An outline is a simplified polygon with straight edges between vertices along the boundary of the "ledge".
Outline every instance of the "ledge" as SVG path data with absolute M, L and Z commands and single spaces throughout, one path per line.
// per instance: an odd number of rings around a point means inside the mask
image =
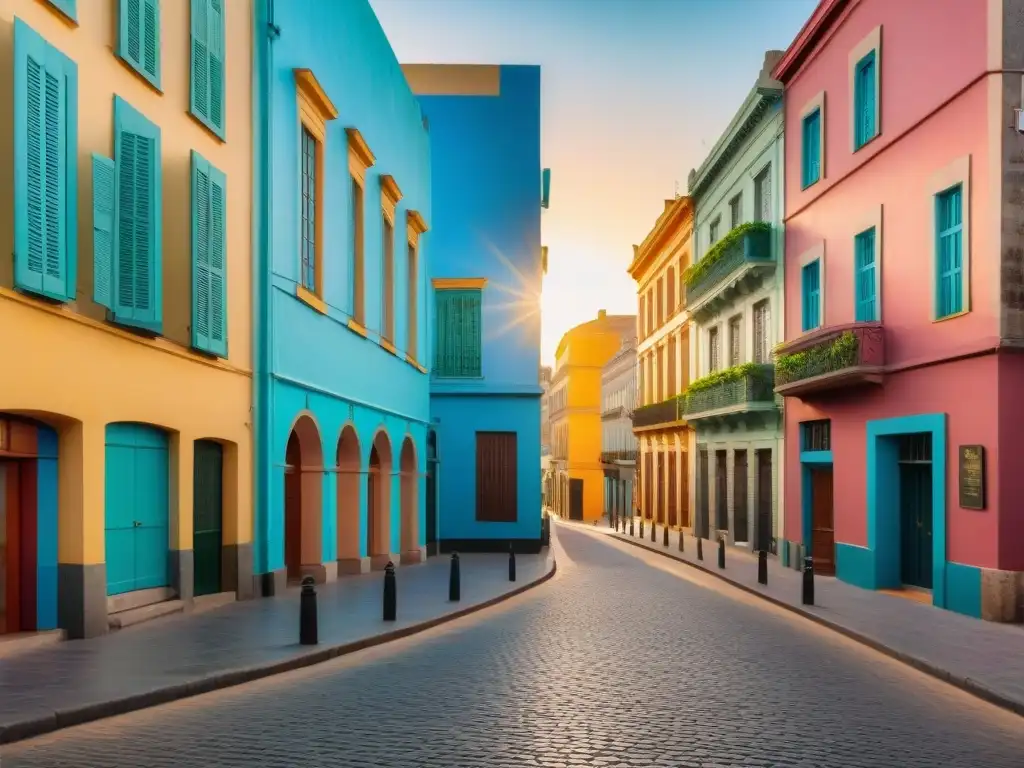
M 389 341 L 382 337 L 379 340 L 380 347 L 399 358 L 400 356 L 395 346 Z
M 380 181 L 382 193 L 384 194 L 387 202 L 393 207 L 402 199 L 402 193 L 394 177 L 388 174 L 380 175 Z
M 422 234 L 428 231 L 428 226 L 420 213 L 415 210 L 407 210 L 407 227 L 410 232 L 413 232 L 417 235 Z
M 487 278 L 433 278 L 432 283 L 433 287 L 440 290 L 447 289 L 483 289 L 487 283 Z
M 355 320 L 351 318 L 347 321 L 346 327 L 355 333 L 367 339 L 368 333 L 366 328 Z
M 422 373 L 426 374 L 428 372 L 426 368 L 418 362 L 411 356 L 407 354 L 405 357 L 405 361 L 411 365 Z
M 348 127 L 346 130 L 350 154 L 365 168 L 369 168 L 375 164 L 375 157 L 358 129 L 354 127 Z
M 295 294 L 298 299 L 309 306 L 320 314 L 328 315 L 328 310 L 326 302 L 312 292 L 300 285 L 296 285 L 296 289 Z
M 295 68 L 294 73 L 297 88 L 310 105 L 314 107 L 324 121 L 338 118 L 338 110 L 331 101 L 311 70 L 304 68 Z

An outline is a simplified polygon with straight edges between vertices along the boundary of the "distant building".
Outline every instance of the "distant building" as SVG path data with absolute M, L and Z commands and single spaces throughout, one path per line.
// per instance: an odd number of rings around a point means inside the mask
M 549 418 L 550 414 L 549 405 L 549 393 L 552 376 L 552 368 L 549 366 L 542 366 L 540 370 L 540 383 L 543 393 L 541 399 L 541 456 L 548 456 L 550 453 L 550 442 L 551 428 Z
M 621 348 L 605 365 L 601 375 L 601 411 L 602 443 L 601 460 L 604 467 L 604 512 L 605 516 L 631 514 L 635 471 L 637 456 L 637 440 L 633 432 L 632 415 L 637 400 L 636 373 L 637 340 L 634 335 L 625 340 Z
M 546 495 L 559 515 L 577 520 L 596 520 L 603 514 L 604 476 L 601 460 L 601 375 L 604 366 L 622 346 L 624 340 L 635 334 L 636 315 L 609 315 L 602 309 L 596 319 L 574 327 L 563 335 L 556 352 L 556 362 L 551 385 L 552 470 Z

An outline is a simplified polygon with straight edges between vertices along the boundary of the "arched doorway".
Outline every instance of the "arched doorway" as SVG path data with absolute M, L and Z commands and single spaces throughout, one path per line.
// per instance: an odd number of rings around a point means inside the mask
M 437 535 L 437 466 L 438 462 L 436 433 L 431 429 L 427 435 L 427 466 L 426 489 L 426 544 L 428 556 L 438 555 Z
M 361 549 L 360 500 L 361 455 L 358 436 L 353 426 L 349 424 L 344 427 L 341 433 L 337 448 L 337 522 L 339 573 L 361 573 L 369 570 L 369 557 L 363 557 Z
M 398 558 L 391 554 L 390 545 L 391 479 L 393 471 L 393 465 L 391 445 L 386 432 L 380 431 L 375 437 L 371 449 L 369 462 L 367 504 L 367 550 L 371 560 L 371 567 L 375 570 L 383 569 L 389 561 L 397 562 Z
M 423 562 L 424 558 L 424 550 L 420 548 L 419 537 L 418 485 L 419 476 L 415 448 L 411 437 L 407 436 L 403 442 L 400 457 L 400 501 L 401 523 L 401 558 L 403 564 Z
M 318 581 L 326 580 L 326 574 L 322 561 L 322 504 L 323 458 L 321 439 L 316 424 L 308 414 L 302 414 L 295 423 L 290 434 L 286 450 L 285 495 L 285 562 L 289 581 L 295 581 L 308 574 Z

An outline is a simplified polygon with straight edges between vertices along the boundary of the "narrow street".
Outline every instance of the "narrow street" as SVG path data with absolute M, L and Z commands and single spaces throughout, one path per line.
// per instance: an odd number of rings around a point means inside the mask
M 1023 721 L 799 618 L 776 609 L 682 565 L 587 532 L 558 527 L 558 574 L 553 580 L 499 607 L 414 637 L 299 672 L 56 733 L 0 749 L 2 768 L 226 766 L 504 768 L 595 766 L 878 768 L 1017 768 L 1024 763 Z

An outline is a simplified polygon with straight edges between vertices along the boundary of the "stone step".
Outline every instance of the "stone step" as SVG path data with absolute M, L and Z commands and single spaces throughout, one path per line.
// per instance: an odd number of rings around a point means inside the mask
M 66 639 L 66 634 L 63 629 L 35 632 L 22 632 L 0 635 L 0 658 L 6 658 L 16 654 L 61 642 Z
M 148 621 L 184 611 L 184 601 L 174 599 L 152 604 L 115 613 L 108 615 L 108 625 L 111 630 L 118 630 L 139 624 Z

